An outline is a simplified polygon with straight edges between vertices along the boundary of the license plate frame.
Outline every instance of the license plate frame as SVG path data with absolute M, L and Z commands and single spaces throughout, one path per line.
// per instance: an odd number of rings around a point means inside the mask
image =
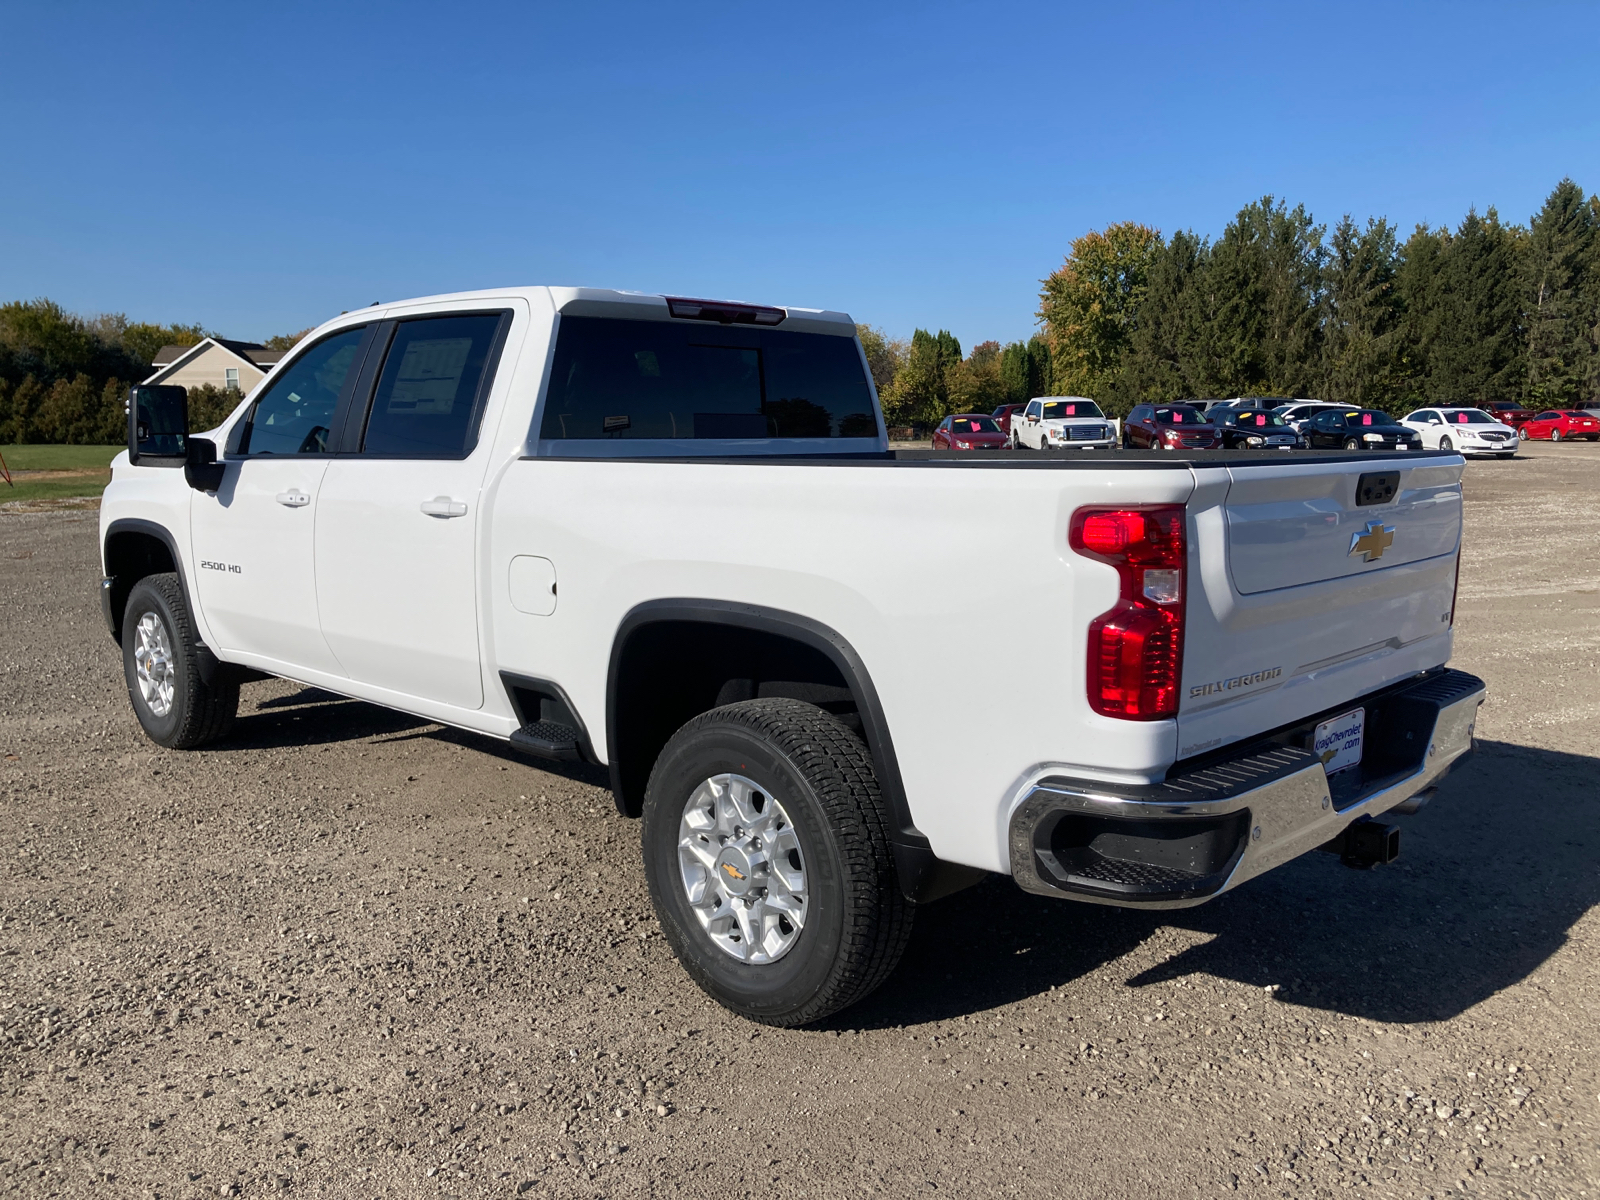
M 1363 757 L 1365 726 L 1365 707 L 1359 707 L 1317 724 L 1313 733 L 1312 750 L 1321 757 L 1326 774 L 1331 775 L 1360 766 Z

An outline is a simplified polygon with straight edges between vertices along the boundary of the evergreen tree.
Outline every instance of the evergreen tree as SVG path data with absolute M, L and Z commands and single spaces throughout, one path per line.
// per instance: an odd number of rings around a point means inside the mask
M 1564 179 L 1553 191 L 1531 224 L 1525 261 L 1527 321 L 1528 397 L 1538 407 L 1566 406 L 1583 398 L 1590 382 L 1594 340 L 1596 286 L 1594 266 L 1597 236 L 1596 209 L 1572 180 Z
M 1400 309 L 1396 286 L 1397 248 L 1395 232 L 1384 219 L 1370 220 L 1362 230 L 1347 213 L 1336 227 L 1329 244 L 1323 275 L 1321 334 L 1322 362 L 1320 391 L 1323 398 L 1368 408 L 1402 404 L 1395 355 Z
M 1523 393 L 1525 365 L 1517 233 L 1502 226 L 1493 207 L 1483 218 L 1472 210 L 1445 244 L 1437 281 L 1437 326 L 1432 335 L 1425 392 L 1429 403 L 1480 406 L 1492 400 L 1518 399 Z

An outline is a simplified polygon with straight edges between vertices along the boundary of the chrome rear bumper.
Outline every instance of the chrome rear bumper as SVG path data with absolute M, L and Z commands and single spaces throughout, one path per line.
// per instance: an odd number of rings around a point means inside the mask
M 1018 885 L 1031 892 L 1124 907 L 1173 908 L 1194 906 L 1337 838 L 1352 822 L 1385 813 L 1433 785 L 1471 751 L 1475 717 L 1487 691 L 1482 681 L 1464 672 L 1444 669 L 1340 706 L 1368 709 L 1363 764 L 1329 778 L 1305 735 L 1326 713 L 1153 785 L 1121 786 L 1061 777 L 1040 779 L 1013 814 L 1008 828 L 1012 870 Z

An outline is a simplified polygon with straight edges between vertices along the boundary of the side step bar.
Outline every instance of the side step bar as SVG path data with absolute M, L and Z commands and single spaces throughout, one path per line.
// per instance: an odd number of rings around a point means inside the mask
M 572 726 L 548 721 L 535 721 L 514 731 L 510 736 L 510 743 L 520 750 L 538 757 L 558 761 L 579 761 L 582 757 L 579 731 Z

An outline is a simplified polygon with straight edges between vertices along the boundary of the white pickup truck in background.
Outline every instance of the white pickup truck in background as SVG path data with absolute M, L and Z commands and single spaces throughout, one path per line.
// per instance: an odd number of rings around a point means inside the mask
M 1418 800 L 1470 747 L 1482 682 L 1449 668 L 1464 462 L 1457 453 L 1276 455 L 1264 452 L 1051 454 L 891 452 L 853 323 L 843 314 L 572 288 L 525 287 L 388 304 L 337 317 L 304 339 L 213 433 L 189 435 L 181 390 L 133 389 L 128 453 L 117 458 L 101 509 L 104 614 L 122 652 L 132 707 L 152 740 L 179 749 L 226 737 L 243 679 L 265 672 L 509 742 L 532 756 L 606 765 L 620 813 L 642 817 L 643 867 L 664 932 L 691 976 L 727 1007 L 773 1025 L 810 1023 L 857 1000 L 888 976 L 907 942 L 915 907 L 997 871 L 1034 893 L 1153 909 L 1198 904 L 1318 846 L 1363 866 L 1392 858 L 1398 833 L 1373 817 Z M 1042 606 L 1056 615 L 1027 654 L 931 655 L 947 632 Z
M 1038 450 L 1058 448 L 1089 449 L 1107 449 L 1116 447 L 1120 439 L 1120 424 L 1113 418 L 1107 417 L 1096 402 L 1084 397 L 1038 397 L 1029 401 L 1023 411 L 1013 415 L 1010 424 L 1013 447 Z

